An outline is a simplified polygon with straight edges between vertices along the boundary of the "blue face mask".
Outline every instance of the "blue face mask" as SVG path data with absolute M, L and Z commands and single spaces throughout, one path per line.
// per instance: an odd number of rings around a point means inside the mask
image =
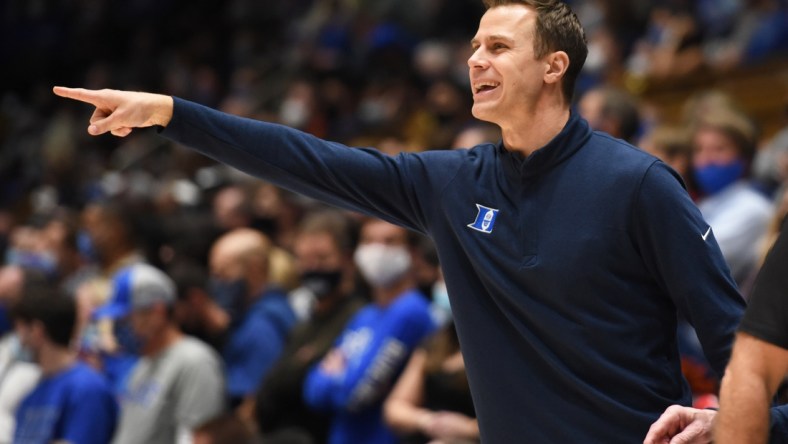
M 209 282 L 208 289 L 209 293 L 216 304 L 226 312 L 231 320 L 231 324 L 235 324 L 239 320 L 244 307 L 243 307 L 247 291 L 246 281 L 242 279 L 227 281 L 216 278 L 211 278 Z
M 113 334 L 119 347 L 119 353 L 123 353 L 137 356 L 140 355 L 142 347 L 142 343 L 132 330 L 130 322 L 126 319 L 118 319 L 113 322 Z
M 90 262 L 94 263 L 98 262 L 99 255 L 92 238 L 88 232 L 83 230 L 78 233 L 77 238 L 77 247 L 80 254 L 86 259 Z
M 57 258 L 51 252 L 40 252 L 22 251 L 12 247 L 6 251 L 6 263 L 20 266 L 40 271 L 50 277 L 57 276 L 58 268 Z
M 745 168 L 744 160 L 738 159 L 730 163 L 722 165 L 710 164 L 694 170 L 694 178 L 700 190 L 707 195 L 713 195 L 730 185 L 740 178 L 744 172 Z
M 447 288 L 444 281 L 437 281 L 432 288 L 432 304 L 430 310 L 434 321 L 439 325 L 444 325 L 452 319 L 452 311 L 449 299 Z

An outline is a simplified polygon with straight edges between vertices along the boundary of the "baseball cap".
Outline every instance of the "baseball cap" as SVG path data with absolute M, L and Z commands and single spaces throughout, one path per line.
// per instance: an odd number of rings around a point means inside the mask
M 147 307 L 157 303 L 163 303 L 169 305 L 175 302 L 176 292 L 174 282 L 164 272 L 148 264 L 134 264 L 118 271 L 112 278 L 109 302 L 97 308 L 93 313 L 93 319 L 109 318 L 114 319 L 126 316 L 134 310 Z

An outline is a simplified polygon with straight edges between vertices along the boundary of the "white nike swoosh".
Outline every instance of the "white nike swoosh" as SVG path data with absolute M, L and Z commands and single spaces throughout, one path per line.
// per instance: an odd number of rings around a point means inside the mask
M 711 230 L 711 227 L 709 227 L 705 233 L 705 234 L 702 235 L 702 238 L 705 242 Z

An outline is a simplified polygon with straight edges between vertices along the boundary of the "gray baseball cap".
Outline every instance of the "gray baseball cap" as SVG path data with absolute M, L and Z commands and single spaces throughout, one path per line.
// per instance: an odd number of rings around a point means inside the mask
M 156 303 L 173 304 L 176 298 L 176 288 L 172 279 L 159 269 L 147 264 L 140 263 L 128 266 L 118 271 L 113 277 L 111 283 L 111 296 L 109 302 L 96 309 L 93 313 L 93 319 L 108 318 L 115 319 L 124 317 L 134 310 L 148 307 Z

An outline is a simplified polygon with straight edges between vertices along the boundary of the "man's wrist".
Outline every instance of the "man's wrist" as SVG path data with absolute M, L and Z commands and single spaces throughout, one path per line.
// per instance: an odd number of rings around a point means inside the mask
M 154 125 L 165 127 L 169 124 L 173 116 L 174 100 L 171 96 L 165 95 L 156 95 L 155 99 L 156 102 L 154 107 L 155 111 L 151 120 Z

